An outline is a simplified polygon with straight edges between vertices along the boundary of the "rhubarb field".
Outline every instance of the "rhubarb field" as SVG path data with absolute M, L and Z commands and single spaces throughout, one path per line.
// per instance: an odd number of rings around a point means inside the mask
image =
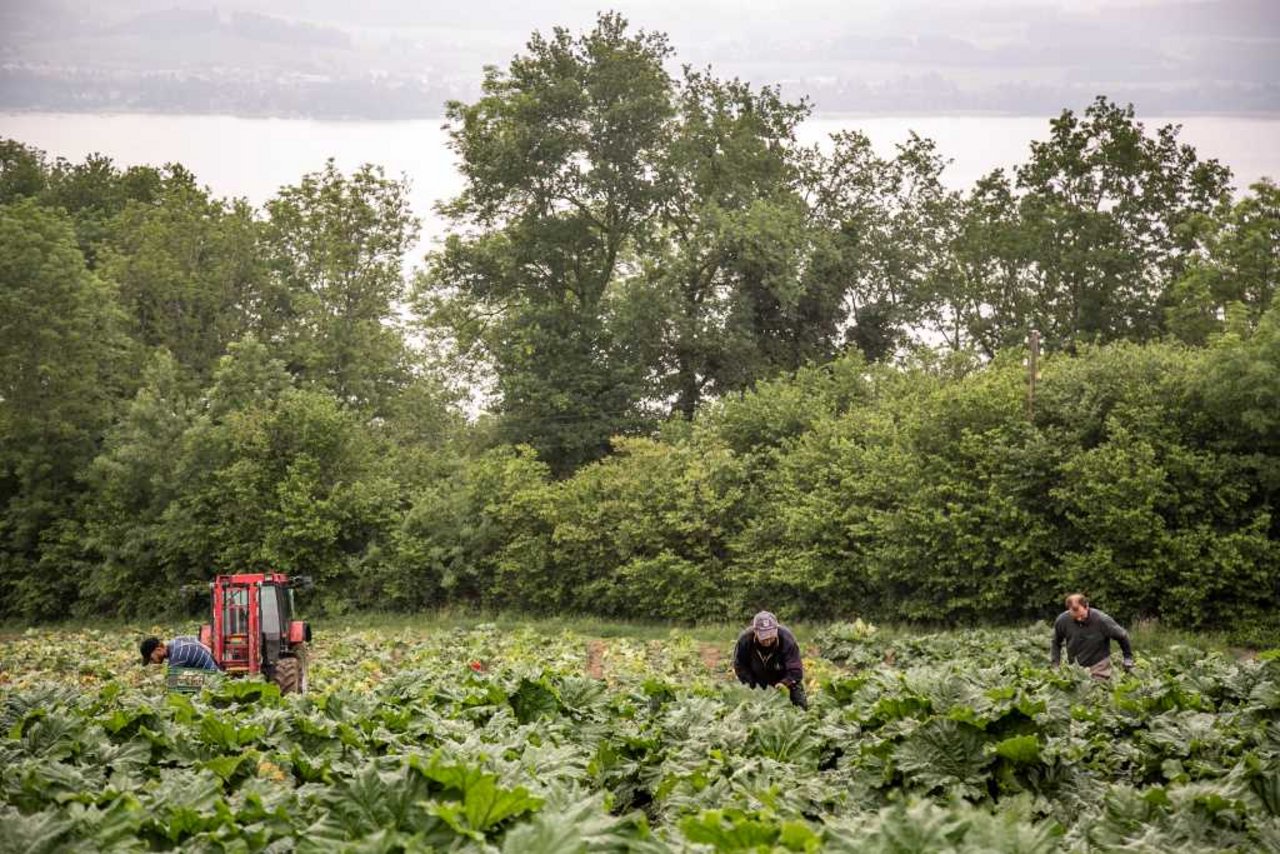
M 785 693 L 747 690 L 733 682 L 727 657 L 732 637 L 712 646 L 676 631 L 661 640 L 603 639 L 542 628 L 336 630 L 316 633 L 309 695 L 284 697 L 262 682 L 224 680 L 193 696 L 166 694 L 160 669 L 137 666 L 136 631 L 25 631 L 0 638 L 0 851 L 508 851 L 724 851 L 975 852 L 1280 850 L 1280 658 L 1266 652 L 1241 658 L 1187 646 L 1140 654 L 1136 672 L 1099 686 L 1074 669 L 1046 669 L 1049 628 L 892 637 L 860 623 L 836 625 L 802 638 L 811 708 L 792 708 Z

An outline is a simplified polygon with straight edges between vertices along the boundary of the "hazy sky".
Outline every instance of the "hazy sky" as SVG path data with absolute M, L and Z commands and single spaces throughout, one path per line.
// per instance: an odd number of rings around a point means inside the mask
M 620 11 L 637 27 L 668 32 L 680 62 L 712 66 L 720 76 L 741 76 L 758 84 L 781 83 L 789 95 L 809 95 L 818 110 L 908 111 L 989 110 L 1034 114 L 1087 103 L 1094 94 L 1105 94 L 1155 112 L 1280 112 L 1280 0 L 1153 0 L 1149 2 L 1014 0 L 952 0 L 943 4 L 894 0 L 781 2 L 764 0 L 620 0 L 606 7 Z M 601 4 L 584 0 L 471 0 L 446 4 L 398 0 L 0 0 L 0 65 L 37 69 L 39 74 L 109 72 L 123 79 L 130 74 L 183 73 L 269 85 L 285 74 L 351 79 L 378 75 L 422 81 L 464 96 L 476 89 L 485 63 L 506 64 L 533 32 L 563 25 L 577 31 L 590 27 Z

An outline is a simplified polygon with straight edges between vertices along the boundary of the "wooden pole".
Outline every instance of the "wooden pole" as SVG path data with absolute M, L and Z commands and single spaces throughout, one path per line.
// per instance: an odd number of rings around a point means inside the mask
M 1038 376 L 1038 361 L 1040 341 L 1040 335 L 1037 329 L 1031 329 L 1029 336 L 1028 381 L 1027 414 L 1029 421 L 1034 422 L 1035 393 Z

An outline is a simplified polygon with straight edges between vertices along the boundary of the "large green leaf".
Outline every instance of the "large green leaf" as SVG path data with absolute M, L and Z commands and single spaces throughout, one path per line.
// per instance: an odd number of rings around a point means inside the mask
M 199 732 L 202 740 L 211 747 L 228 752 L 238 752 L 241 748 L 254 742 L 265 733 L 265 728 L 252 724 L 240 726 L 232 719 L 207 714 L 200 721 Z
M 247 753 L 243 753 L 235 756 L 218 756 L 200 763 L 200 767 L 206 768 L 214 773 L 225 782 L 229 782 L 238 775 L 244 765 L 257 762 L 256 756 Z
M 482 775 L 470 781 L 465 790 L 461 802 L 449 801 L 429 804 L 427 808 L 428 812 L 441 818 L 457 832 L 478 840 L 484 839 L 485 835 L 508 818 L 536 810 L 542 803 L 542 799 L 530 795 L 522 786 L 510 790 L 499 787 L 494 776 Z
M 826 850 L 842 852 L 868 852 L 872 854 L 915 854 L 927 851 L 953 851 L 969 825 L 965 817 L 941 808 L 926 801 L 884 808 L 876 812 L 869 812 L 847 819 L 830 821 L 826 835 Z
M 503 854 L 561 854 L 565 852 L 628 851 L 637 854 L 657 854 L 668 851 L 667 847 L 652 838 L 642 815 L 613 816 L 607 811 L 601 797 L 587 797 L 574 800 L 570 797 L 566 802 L 551 804 L 508 831 L 503 840 Z
M 74 826 L 68 818 L 52 810 L 24 815 L 15 809 L 7 807 L 0 807 L 0 851 L 11 852 L 29 852 L 33 854 L 54 854 L 65 849 L 65 841 Z
M 906 785 L 928 791 L 942 789 L 954 791 L 967 797 L 982 797 L 985 793 L 985 780 L 984 770 L 991 760 L 984 748 L 985 742 L 981 732 L 970 725 L 947 719 L 933 719 L 917 729 L 896 749 L 893 755 L 894 763 L 903 774 Z
M 781 828 L 774 822 L 752 817 L 738 810 L 723 810 L 713 809 L 682 819 L 679 826 L 686 839 L 693 843 L 713 846 L 716 851 L 726 852 L 771 850 L 781 835 Z
M 820 742 L 813 736 L 812 726 L 807 720 L 789 715 L 775 715 L 760 722 L 752 728 L 749 739 L 752 748 L 761 755 L 767 756 L 780 762 L 790 763 L 802 767 L 816 767 Z
M 540 717 L 551 717 L 559 713 L 560 702 L 554 689 L 545 679 L 536 681 L 525 678 L 510 696 L 509 701 L 521 723 L 528 723 Z
M 1031 764 L 1039 761 L 1041 745 L 1038 737 L 1033 735 L 1023 735 L 1010 737 L 994 744 L 994 750 L 997 755 L 1018 764 Z

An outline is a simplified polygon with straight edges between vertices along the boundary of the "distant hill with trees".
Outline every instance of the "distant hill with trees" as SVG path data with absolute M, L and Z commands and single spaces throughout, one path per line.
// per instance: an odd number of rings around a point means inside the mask
M 1274 57 L 1280 54 L 1280 22 L 1269 0 L 1239 0 L 1099 7 L 1030 2 L 994 7 L 980 0 L 957 0 L 942 7 L 882 2 L 854 7 L 832 0 L 786 5 L 755 4 L 750 15 L 733 15 L 724 4 L 685 4 L 651 0 L 635 9 L 649 25 L 669 30 L 683 61 L 758 85 L 775 84 L 788 99 L 809 98 L 821 113 L 937 114 L 961 111 L 1049 117 L 1066 104 L 1083 104 L 1102 90 L 1119 102 L 1141 103 L 1147 115 L 1279 113 L 1280 91 Z M 229 0 L 195 5 L 163 0 L 11 0 L 0 7 L 0 111 L 203 113 L 334 119 L 410 119 L 439 117 L 450 99 L 472 100 L 479 95 L 484 66 L 500 64 L 523 46 L 530 29 L 553 23 L 589 28 L 599 6 L 582 0 L 546 3 L 491 0 L 426 7 L 411 0 L 370 0 L 357 4 L 319 0 Z

